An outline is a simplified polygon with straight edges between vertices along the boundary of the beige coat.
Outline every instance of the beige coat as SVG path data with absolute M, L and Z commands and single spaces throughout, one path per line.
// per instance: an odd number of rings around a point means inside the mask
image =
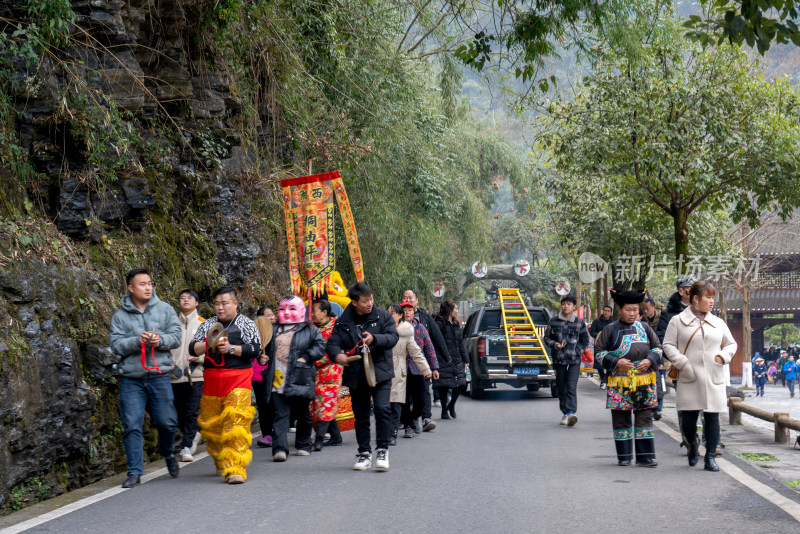
M 177 377 L 170 372 L 171 383 L 179 383 L 188 382 L 187 371 L 190 365 L 188 359 L 190 343 L 199 327 L 205 321 L 198 314 L 196 309 L 188 316 L 184 316 L 183 312 L 177 311 L 178 322 L 180 323 L 182 335 L 181 340 L 181 346 L 171 351 L 173 362 L 181 371 L 183 376 Z M 204 356 L 200 356 L 195 363 L 194 370 L 191 374 L 192 381 L 203 381 L 203 364 Z
M 676 406 L 678 411 L 697 410 L 720 413 L 727 411 L 727 401 L 724 365 L 714 362 L 715 356 L 720 356 L 727 366 L 737 350 L 737 345 L 724 321 L 710 313 L 706 315 L 706 320 L 702 330 L 696 333 L 689 343 L 690 338 L 701 323 L 688 306 L 685 310 L 671 319 L 667 328 L 663 342 L 664 355 L 679 369 Z
M 397 327 L 399 338 L 397 343 L 392 350 L 394 365 L 394 377 L 391 385 L 390 402 L 397 403 L 405 403 L 406 395 L 406 386 L 407 368 L 406 355 L 410 355 L 424 376 L 431 373 L 430 367 L 421 350 L 414 339 L 414 328 L 409 322 L 401 322 Z

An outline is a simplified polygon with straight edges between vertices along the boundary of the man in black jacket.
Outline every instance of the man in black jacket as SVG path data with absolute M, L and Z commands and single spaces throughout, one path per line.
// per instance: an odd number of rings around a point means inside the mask
M 415 312 L 415 317 L 427 330 L 431 338 L 438 361 L 449 363 L 451 360 L 443 335 L 430 314 L 425 309 L 418 307 L 418 298 L 416 294 L 413 290 L 409 289 L 403 292 L 401 303 L 410 303 L 414 306 Z M 432 420 L 432 400 L 429 379 L 425 383 L 423 405 L 421 414 L 423 431 L 429 431 L 435 429 L 436 425 Z
M 351 302 L 336 322 L 326 347 L 329 358 L 344 367 L 343 386 L 350 388 L 358 450 L 354 470 L 367 470 L 373 465 L 370 443 L 370 401 L 372 401 L 376 423 L 376 468 L 385 470 L 389 468 L 388 446 L 393 433 L 390 400 L 391 380 L 394 376 L 392 350 L 399 338 L 392 316 L 386 311 L 375 306 L 371 290 L 366 283 L 356 283 L 347 290 Z M 367 356 L 348 362 L 348 355 L 361 355 L 363 346 L 368 346 L 375 375 L 375 386 L 368 384 L 366 368 L 363 360 Z
M 670 298 L 666 307 L 661 313 L 656 332 L 659 338 L 660 342 L 663 342 L 667 327 L 672 317 L 681 313 L 690 304 L 689 295 L 691 288 L 695 281 L 690 275 L 683 275 L 677 278 L 676 284 L 677 290 Z

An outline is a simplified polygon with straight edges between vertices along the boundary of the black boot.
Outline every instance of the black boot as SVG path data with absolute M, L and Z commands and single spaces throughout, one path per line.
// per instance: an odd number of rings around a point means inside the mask
M 688 451 L 688 460 L 689 466 L 695 466 L 699 460 L 699 455 L 698 451 L 699 443 L 699 438 L 697 438 L 690 443 L 689 443 L 687 447 Z
M 615 439 L 615 444 L 618 460 L 618 465 L 622 466 L 626 466 L 630 465 L 633 454 L 633 439 Z
M 323 449 L 324 443 L 324 434 L 317 434 L 315 440 L 313 447 L 314 451 L 320 451 Z
M 443 407 L 442 410 L 441 419 L 451 419 L 449 412 L 448 414 L 448 409 L 445 407 Z
M 337 421 L 333 420 L 328 427 L 328 431 L 330 435 L 330 439 L 323 442 L 324 447 L 333 446 L 338 446 L 342 444 L 342 436 Z
M 707 449 L 704 459 L 704 469 L 708 471 L 716 472 L 720 470 L 716 463 L 715 458 L 716 447 L 713 448 Z
M 447 406 L 451 418 L 456 419 L 455 405 L 458 398 L 459 398 L 460 392 L 459 388 L 454 388 L 452 393 L 451 398 Z
M 635 437 L 636 464 L 637 466 L 650 467 L 656 467 L 658 463 L 655 458 L 655 451 L 654 438 L 650 437 Z

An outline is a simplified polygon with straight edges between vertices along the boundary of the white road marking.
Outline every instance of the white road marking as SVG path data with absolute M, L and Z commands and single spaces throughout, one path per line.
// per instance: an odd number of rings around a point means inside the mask
M 130 490 L 117 486 L 51 511 L 34 518 L 30 519 L 0 530 L 0 534 L 16 534 L 35 527 L 91 505 L 121 493 Z M 143 484 L 168 473 L 167 468 L 165 467 L 141 476 L 141 484 Z M 209 456 L 207 452 L 204 452 L 194 455 L 194 462 Z M 260 436 L 260 433 L 252 435 L 254 439 Z
M 800 503 L 794 501 L 784 496 L 775 490 L 744 472 L 744 471 L 729 461 L 722 458 L 717 458 L 716 461 L 721 470 L 752 491 L 770 502 L 785 512 L 800 523 Z M 679 443 L 682 442 L 681 434 L 662 422 L 655 422 L 655 426 L 661 431 L 666 434 Z

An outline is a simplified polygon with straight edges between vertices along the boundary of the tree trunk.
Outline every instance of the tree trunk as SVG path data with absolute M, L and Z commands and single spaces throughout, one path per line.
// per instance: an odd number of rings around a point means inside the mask
M 686 274 L 686 263 L 688 255 L 689 236 L 688 229 L 688 211 L 681 209 L 674 209 L 672 214 L 675 234 L 675 256 L 676 266 L 678 270 L 678 275 Z
M 596 298 L 595 299 L 595 317 L 599 316 L 599 313 L 602 308 L 602 283 L 601 279 L 597 279 L 595 283 Z
M 718 300 L 719 304 L 718 306 L 720 318 L 726 323 L 728 322 L 728 315 L 727 304 L 725 295 L 726 289 L 726 283 L 723 275 L 719 279 L 717 287 Z
M 747 374 L 753 376 L 747 370 L 752 368 L 749 364 L 752 358 L 752 333 L 750 311 L 750 288 L 749 283 L 744 283 L 741 291 L 742 299 L 742 346 L 741 351 L 743 364 L 747 361 L 748 365 L 742 365 L 743 371 L 743 375 Z M 747 376 L 742 377 L 743 384 L 748 384 L 751 379 Z

